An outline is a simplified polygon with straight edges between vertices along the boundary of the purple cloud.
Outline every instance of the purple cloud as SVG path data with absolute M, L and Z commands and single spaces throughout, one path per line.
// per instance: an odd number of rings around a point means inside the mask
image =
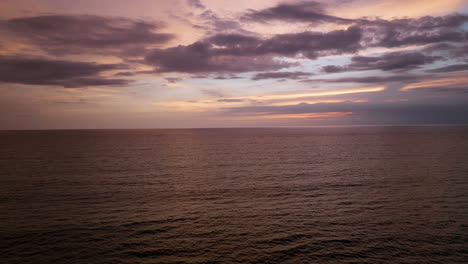
M 381 76 L 377 76 L 355 77 L 347 77 L 328 79 L 315 79 L 303 80 L 303 82 L 318 82 L 341 83 L 379 83 L 402 82 L 411 81 L 423 79 L 427 76 L 422 75 L 400 74 L 401 75 Z
M 278 70 L 279 69 L 292 66 L 294 64 L 275 60 L 270 56 L 257 56 L 253 57 L 243 56 L 234 56 L 226 54 L 217 54 L 217 50 L 213 49 L 208 43 L 197 42 L 187 46 L 181 46 L 165 49 L 160 49 L 152 51 L 145 59 L 147 63 L 156 66 L 156 72 L 176 72 L 199 73 L 230 73 L 256 71 Z
M 126 68 L 126 66 L 121 64 L 100 64 L 85 62 L 78 62 L 59 60 L 53 60 L 41 58 L 32 58 L 5 56 L 0 56 L 0 82 L 9 83 L 14 83 L 32 85 L 45 85 L 62 86 L 68 88 L 73 88 L 91 86 L 116 85 L 117 86 L 129 84 L 129 80 L 107 78 L 99 75 L 105 71 L 114 70 Z
M 146 63 L 156 66 L 158 72 L 188 72 L 192 73 L 215 72 L 228 72 L 271 71 L 298 65 L 295 63 L 291 63 L 274 59 L 275 56 L 286 56 L 290 57 L 301 56 L 312 58 L 329 54 L 338 54 L 358 51 L 361 32 L 358 27 L 351 27 L 346 30 L 339 30 L 326 33 L 307 32 L 295 34 L 287 34 L 277 35 L 269 39 L 263 39 L 235 34 L 220 34 L 186 46 L 180 46 L 164 49 L 157 49 L 148 54 L 145 59 Z
M 468 64 L 454 64 L 456 65 L 451 65 L 434 69 L 429 70 L 426 72 L 433 73 L 452 72 L 463 71 L 467 71 L 468 69 Z
M 301 72 L 297 71 L 295 72 L 273 72 L 259 73 L 252 77 L 252 80 L 274 79 L 298 79 L 310 76 L 313 74 L 306 72 Z
M 391 52 L 378 57 L 364 56 L 356 56 L 352 58 L 350 64 L 343 66 L 337 66 L 331 65 L 322 67 L 322 71 L 328 73 L 334 73 L 348 71 L 362 71 L 371 70 L 394 71 L 406 70 L 413 69 L 426 64 L 432 63 L 441 57 L 435 56 L 425 55 L 419 52 Z
M 353 20 L 327 15 L 323 4 L 313 1 L 306 1 L 308 2 L 288 3 L 283 3 L 273 7 L 261 10 L 251 10 L 242 17 L 243 20 L 263 23 L 276 20 L 278 21 L 301 22 L 319 22 L 317 23 L 327 22 L 345 24 L 353 23 Z
M 71 54 L 94 53 L 111 54 L 125 52 L 129 52 L 137 50 L 141 51 L 143 47 L 150 45 L 156 45 L 166 43 L 174 37 L 172 34 L 154 32 L 164 25 L 159 22 L 150 22 L 125 18 L 96 16 L 88 15 L 51 15 L 49 16 L 23 17 L 0 21 L 0 31 L 18 40 L 32 45 L 52 54 Z
M 205 9 L 205 7 L 200 0 L 187 0 L 187 4 L 192 7 L 200 9 Z
M 403 19 L 385 20 L 380 19 L 371 21 L 369 20 L 361 20 L 357 23 L 366 30 L 365 38 L 368 46 L 389 47 L 395 47 L 411 45 L 419 45 L 444 42 L 464 42 L 467 37 L 466 33 L 461 27 L 464 23 L 468 22 L 468 15 L 462 14 L 453 14 L 451 15 L 436 17 L 428 16 L 416 19 L 410 18 Z

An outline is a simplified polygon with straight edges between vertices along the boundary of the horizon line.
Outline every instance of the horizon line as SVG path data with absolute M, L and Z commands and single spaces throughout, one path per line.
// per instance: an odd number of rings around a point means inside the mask
M 411 127 L 416 126 L 420 127 L 429 126 L 468 126 L 468 123 L 458 124 L 452 124 L 396 124 L 374 125 L 376 124 L 368 125 L 324 125 L 302 126 L 266 126 L 248 127 L 244 126 L 234 127 L 170 127 L 138 128 L 139 127 L 133 128 L 49 128 L 27 129 L 0 129 L 0 132 L 17 131 L 56 131 L 91 130 L 187 130 L 194 129 L 192 130 L 201 129 L 278 129 L 285 128 L 283 129 L 294 128 L 334 128 L 357 127 Z

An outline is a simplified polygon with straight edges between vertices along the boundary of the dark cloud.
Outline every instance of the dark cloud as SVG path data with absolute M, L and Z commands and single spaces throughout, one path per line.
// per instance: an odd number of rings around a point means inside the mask
M 445 58 L 450 59 L 461 60 L 468 59 L 468 45 L 460 45 L 457 43 L 449 43 L 441 42 L 443 43 L 439 43 L 428 45 L 420 50 L 427 54 L 434 54 L 445 57 Z
M 366 33 L 364 39 L 368 46 L 391 47 L 395 47 L 411 45 L 421 45 L 433 43 L 448 42 L 465 42 L 467 37 L 466 33 L 460 26 L 468 21 L 468 15 L 462 14 L 453 14 L 451 15 L 436 17 L 428 16 L 415 19 L 411 18 L 388 20 L 360 20 L 357 24 L 364 28 Z
M 432 63 L 441 57 L 426 55 L 420 52 L 390 52 L 377 57 L 365 56 L 356 56 L 351 59 L 351 63 L 347 65 L 343 66 L 337 66 L 331 65 L 323 67 L 321 71 L 328 73 L 334 73 L 348 71 L 361 71 L 372 70 L 393 71 L 406 70 L 413 69 L 426 64 Z
M 256 57 L 241 56 L 223 55 L 206 43 L 198 42 L 187 46 L 181 46 L 165 49 L 159 49 L 152 52 L 145 58 L 148 63 L 156 66 L 158 72 L 175 72 L 204 73 L 217 72 L 221 73 L 226 72 L 241 72 L 258 71 L 277 70 L 283 68 L 292 66 L 294 64 L 275 60 L 270 56 L 254 56 Z
M 120 64 L 100 64 L 85 62 L 77 62 L 58 60 L 52 60 L 41 58 L 34 58 L 14 57 L 0 56 L 0 82 L 33 85 L 54 85 L 69 88 L 92 86 L 113 85 L 125 85 L 129 83 L 129 80 L 107 78 L 99 75 L 101 72 L 125 68 L 125 66 Z
M 257 11 L 251 10 L 242 18 L 254 21 L 286 20 L 294 22 L 329 22 L 350 24 L 347 29 L 324 32 L 314 32 L 310 31 L 287 34 L 279 34 L 266 38 L 244 30 L 238 21 L 227 19 L 206 8 L 199 0 L 186 0 L 190 6 L 201 9 L 198 15 L 191 14 L 205 26 L 206 37 L 189 45 L 181 45 L 163 49 L 161 45 L 166 44 L 174 38 L 173 34 L 157 32 L 165 25 L 161 23 L 127 18 L 86 15 L 54 15 L 26 17 L 0 20 L 0 33 L 8 39 L 3 45 L 15 42 L 33 47 L 31 53 L 37 53 L 37 48 L 53 56 L 91 54 L 112 55 L 120 57 L 127 63 L 142 63 L 154 66 L 154 70 L 145 72 L 155 74 L 169 72 L 179 72 L 205 75 L 221 79 L 230 79 L 228 74 L 247 72 L 265 72 L 256 74 L 252 79 L 296 79 L 306 76 L 298 72 L 292 73 L 279 72 L 275 73 L 264 71 L 277 71 L 300 64 L 281 59 L 282 57 L 315 59 L 330 55 L 351 54 L 370 47 L 396 47 L 408 45 L 434 44 L 418 52 L 395 52 L 376 57 L 355 56 L 349 65 L 341 66 L 327 65 L 321 69 L 327 73 L 350 71 L 378 70 L 389 71 L 410 70 L 440 59 L 439 54 L 447 57 L 466 58 L 467 50 L 466 40 L 467 34 L 461 26 L 468 21 L 468 16 L 464 14 L 456 14 L 439 17 L 429 17 L 386 20 L 380 19 L 346 19 L 328 15 L 323 4 L 316 2 L 283 3 L 273 7 Z M 129 77 L 141 72 L 128 71 L 114 74 Z M 432 70 L 449 71 L 461 69 L 459 64 L 452 67 Z
M 198 16 L 200 20 L 204 21 L 205 26 L 200 28 L 204 28 L 208 30 L 208 34 L 224 33 L 229 32 L 231 33 L 236 32 L 244 33 L 246 34 L 251 32 L 244 30 L 241 24 L 237 21 L 231 19 L 227 19 L 223 17 L 221 17 L 211 10 L 206 10 Z M 194 27 L 200 27 L 199 25 Z
M 452 85 L 445 85 L 438 86 L 428 87 L 413 89 L 412 88 L 411 92 L 422 93 L 441 93 L 445 95 L 443 96 L 446 96 L 450 94 L 454 94 L 467 95 L 468 93 L 468 86 L 465 84 L 456 84 Z
M 242 77 L 232 74 L 222 74 L 224 75 L 219 75 L 214 77 L 214 79 L 219 80 L 223 80 L 238 79 L 242 79 Z
M 323 55 L 356 52 L 360 47 L 359 43 L 361 35 L 361 30 L 357 27 L 351 27 L 345 30 L 338 30 L 325 33 L 311 32 L 306 32 L 291 34 L 280 34 L 268 39 L 262 39 L 250 36 L 246 36 L 237 34 L 219 34 L 209 38 L 204 41 L 205 45 L 211 46 L 216 45 L 212 50 L 214 54 L 219 55 L 248 56 L 265 55 L 269 54 L 287 56 L 303 56 L 313 58 Z
M 230 48 L 252 46 L 258 45 L 259 39 L 255 37 L 238 34 L 217 34 L 213 36 L 208 38 L 207 41 L 208 42 L 215 45 Z
M 49 16 L 23 17 L 0 21 L 0 31 L 17 39 L 18 41 L 33 45 L 52 54 L 105 53 L 103 54 L 127 52 L 130 53 L 137 51 L 142 52 L 142 46 L 163 44 L 174 38 L 172 34 L 154 32 L 162 27 L 162 24 L 157 22 L 150 22 L 125 18 L 96 16 L 88 15 L 52 15 Z
M 266 22 L 275 20 L 295 22 L 320 22 L 343 23 L 352 23 L 353 20 L 327 15 L 323 4 L 313 1 L 306 1 L 308 2 L 288 3 L 283 3 L 273 7 L 261 10 L 251 10 L 242 17 L 243 20 L 255 22 Z
M 362 43 L 364 47 L 395 47 L 413 45 L 422 45 L 434 43 L 449 42 L 465 42 L 467 39 L 467 33 L 461 26 L 468 21 L 468 15 L 464 14 L 454 14 L 437 17 L 429 16 L 418 18 L 392 19 L 393 20 L 377 19 L 371 20 L 366 18 L 354 19 L 347 19 L 328 15 L 322 3 L 311 1 L 306 2 L 290 3 L 283 3 L 273 7 L 261 10 L 251 10 L 244 15 L 242 19 L 255 22 L 265 22 L 277 20 L 281 21 L 298 22 L 325 22 L 347 24 L 358 26 L 362 29 L 363 33 Z
M 457 48 L 457 46 L 447 43 L 437 43 L 435 44 L 431 44 L 423 48 L 422 51 L 430 53 L 438 52 L 443 51 L 452 50 Z
M 301 72 L 295 71 L 297 72 L 273 72 L 259 73 L 252 77 L 252 80 L 274 79 L 297 79 L 304 78 L 304 77 L 312 75 L 313 74 L 305 72 Z
M 455 65 L 451 65 L 434 69 L 429 70 L 426 72 L 434 73 L 451 72 L 464 71 L 468 70 L 468 64 L 457 64 Z
M 462 59 L 466 59 L 468 56 L 468 44 L 465 45 L 460 47 L 458 47 L 451 51 L 451 55 L 456 58 Z
M 267 52 L 274 53 L 286 56 L 293 56 L 300 55 L 312 59 L 325 55 L 348 53 L 353 53 L 361 49 L 360 41 L 362 34 L 362 30 L 358 27 L 353 26 L 345 30 L 341 30 L 331 31 L 326 33 L 308 32 L 293 34 L 284 34 L 278 35 L 266 40 L 257 48 L 257 52 Z
M 328 65 L 321 68 L 321 71 L 327 73 L 337 73 L 347 71 L 347 68 L 343 66 Z
M 200 0 L 187 0 L 188 5 L 195 8 L 204 9 L 205 7 Z
M 238 72 L 261 71 L 270 71 L 293 66 L 298 64 L 273 59 L 276 56 L 283 56 L 294 57 L 298 56 L 312 58 L 329 54 L 338 54 L 358 51 L 361 32 L 358 27 L 351 27 L 346 30 L 339 30 L 326 33 L 309 32 L 277 35 L 269 39 L 263 39 L 236 34 L 219 34 L 187 46 L 180 46 L 164 49 L 155 49 L 145 58 L 146 62 L 157 67 L 159 72 L 188 72 L 192 73 L 215 72 Z

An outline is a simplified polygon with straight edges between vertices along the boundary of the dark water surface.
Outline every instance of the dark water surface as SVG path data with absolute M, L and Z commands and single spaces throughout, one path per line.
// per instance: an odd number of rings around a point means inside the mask
M 50 131 L 0 131 L 0 263 L 305 263 L 468 263 L 468 127 L 435 127 L 360 127 L 269 129 L 114 130 Z

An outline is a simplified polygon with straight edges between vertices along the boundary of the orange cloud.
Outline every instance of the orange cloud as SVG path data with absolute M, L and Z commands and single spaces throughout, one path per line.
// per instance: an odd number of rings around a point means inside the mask
M 302 103 L 314 104 L 317 103 L 337 103 L 346 101 L 351 102 L 362 103 L 368 101 L 363 99 L 359 100 L 340 99 L 320 100 L 313 100 L 309 97 L 319 97 L 343 95 L 358 93 L 378 92 L 386 89 L 382 86 L 372 87 L 338 90 L 325 91 L 305 93 L 278 94 L 258 96 L 229 98 L 221 98 L 224 100 L 212 99 L 192 101 L 161 101 L 153 102 L 152 105 L 156 107 L 160 107 L 176 111 L 192 111 L 201 112 L 216 109 L 221 109 L 225 107 L 238 107 L 251 105 L 253 102 L 265 105 L 277 106 L 284 105 L 292 105 Z
M 331 118 L 349 115 L 353 113 L 351 112 L 326 112 L 322 113 L 311 113 L 291 114 L 277 114 L 267 115 L 261 116 L 261 118 L 274 119 L 304 119 L 315 118 L 313 119 L 320 118 Z M 257 116 L 251 116 L 251 118 L 260 118 Z
M 373 87 L 359 88 L 353 89 L 339 90 L 325 91 L 306 93 L 285 94 L 271 95 L 261 96 L 256 99 L 288 99 L 292 98 L 311 97 L 317 97 L 326 96 L 341 95 L 358 93 L 377 92 L 385 90 L 385 86 L 376 86 L 378 87 Z
M 433 80 L 426 81 L 409 84 L 399 90 L 406 91 L 422 88 L 443 87 L 461 87 L 461 86 L 465 87 L 468 83 L 468 77 L 451 77 L 453 78 L 448 78 Z
M 341 103 L 345 102 L 360 103 L 364 103 L 369 101 L 364 99 L 356 100 L 334 99 L 332 100 L 301 100 L 289 101 L 273 103 L 268 104 L 268 105 L 273 106 L 282 106 L 298 104 L 304 103 L 309 104 L 328 103 Z

